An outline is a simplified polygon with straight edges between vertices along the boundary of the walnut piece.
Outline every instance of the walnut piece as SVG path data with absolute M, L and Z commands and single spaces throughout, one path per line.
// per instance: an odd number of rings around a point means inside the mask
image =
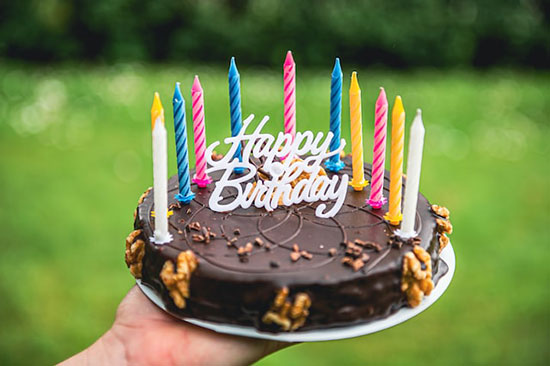
M 137 279 L 141 278 L 142 274 L 142 262 L 145 252 L 145 244 L 143 240 L 136 238 L 141 234 L 142 230 L 135 230 L 130 233 L 126 239 L 125 261 L 132 275 Z
M 221 160 L 222 158 L 223 160 L 224 155 L 222 154 L 220 154 L 215 151 L 213 151 L 211 155 L 212 160 L 217 161 Z
M 413 247 L 413 251 L 405 254 L 403 261 L 403 269 L 401 285 L 401 289 L 406 295 L 408 303 L 410 307 L 415 307 L 419 305 L 425 295 L 429 295 L 434 287 L 432 279 L 432 269 L 431 258 L 428 252 L 418 245 Z
M 449 239 L 446 234 L 441 234 L 439 238 L 439 243 L 440 245 L 439 250 L 439 254 L 449 243 Z
M 452 224 L 449 219 L 450 211 L 445 207 L 437 205 L 432 205 L 431 208 L 434 213 L 441 218 L 436 218 L 437 230 L 439 234 L 439 254 L 449 243 L 449 237 L 445 234 L 451 234 L 453 230 Z
M 311 298 L 305 293 L 299 293 L 294 296 L 294 301 L 292 302 L 288 299 L 289 291 L 288 287 L 283 287 L 278 292 L 269 311 L 262 317 L 262 321 L 266 324 L 276 324 L 280 326 L 283 331 L 293 331 L 303 326 L 309 314 L 309 308 L 311 305 Z
M 165 262 L 161 271 L 160 276 L 161 280 L 167 288 L 171 297 L 172 297 L 174 303 L 179 309 L 184 309 L 186 304 L 185 299 L 189 297 L 189 285 L 192 272 L 198 267 L 198 259 L 190 249 L 179 254 L 177 258 L 176 269 L 175 273 L 174 263 L 169 260 Z
M 450 211 L 445 207 L 437 205 L 435 205 L 435 204 L 431 206 L 432 211 L 436 214 L 446 219 L 448 219 L 450 215 Z
M 453 230 L 452 224 L 451 224 L 449 220 L 438 218 L 436 220 L 437 228 L 438 232 L 443 233 L 451 234 Z

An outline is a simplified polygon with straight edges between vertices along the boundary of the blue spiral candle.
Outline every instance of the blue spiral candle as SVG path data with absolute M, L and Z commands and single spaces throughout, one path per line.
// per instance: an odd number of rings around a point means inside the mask
M 228 77 L 229 83 L 229 96 L 230 106 L 231 128 L 231 133 L 233 137 L 238 135 L 240 133 L 242 126 L 241 97 L 240 88 L 240 76 L 237 69 L 234 56 L 231 59 Z M 233 158 L 237 158 L 242 162 L 242 156 L 241 145 L 239 145 L 233 157 Z M 244 168 L 235 168 L 234 171 L 239 174 L 243 172 Z
M 195 194 L 191 191 L 190 182 L 188 151 L 185 112 L 185 102 L 180 90 L 180 83 L 177 81 L 175 88 L 173 99 L 173 111 L 176 147 L 179 189 L 179 193 L 174 196 L 180 202 L 187 204 L 194 198 Z
M 332 73 L 331 86 L 330 111 L 330 130 L 333 134 L 333 136 L 329 147 L 331 152 L 336 150 L 340 147 L 341 139 L 341 121 L 342 99 L 342 85 L 343 75 L 339 58 L 336 58 L 335 65 Z M 337 172 L 343 168 L 345 164 L 341 161 L 339 153 L 329 158 L 325 163 L 326 168 L 330 171 Z

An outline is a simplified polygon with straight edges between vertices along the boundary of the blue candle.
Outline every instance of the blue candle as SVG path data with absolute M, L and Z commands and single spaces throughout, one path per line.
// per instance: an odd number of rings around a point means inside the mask
M 240 77 L 235 63 L 235 59 L 233 56 L 231 59 L 228 77 L 229 83 L 230 116 L 231 118 L 231 133 L 233 137 L 240 133 L 242 126 L 241 98 L 240 87 Z M 240 144 L 233 157 L 242 161 L 242 156 L 241 147 Z M 236 168 L 233 170 L 237 173 L 243 173 L 244 169 L 242 168 Z
M 335 65 L 332 73 L 331 86 L 330 113 L 330 130 L 333 134 L 333 136 L 329 147 L 331 151 L 335 151 L 340 147 L 341 139 L 341 121 L 342 99 L 342 82 L 343 76 L 339 58 L 336 58 Z M 337 172 L 343 168 L 345 164 L 341 161 L 339 153 L 326 160 L 325 165 L 328 170 L 333 172 Z
M 195 194 L 191 191 L 188 155 L 187 137 L 185 113 L 185 102 L 180 90 L 180 83 L 177 81 L 175 88 L 173 99 L 173 111 L 176 147 L 179 189 L 179 193 L 174 196 L 180 202 L 187 204 L 194 198 Z

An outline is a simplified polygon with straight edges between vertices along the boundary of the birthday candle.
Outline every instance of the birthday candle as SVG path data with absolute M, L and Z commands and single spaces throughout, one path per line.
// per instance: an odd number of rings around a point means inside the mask
M 177 82 L 175 88 L 173 99 L 173 111 L 176 149 L 179 186 L 179 193 L 174 196 L 181 203 L 188 204 L 195 196 L 190 187 L 190 180 L 188 154 L 187 135 L 186 129 L 185 108 L 185 101 L 181 93 L 179 81 Z
M 342 98 L 342 84 L 343 74 L 340 66 L 340 62 L 339 58 L 336 58 L 335 65 L 332 73 L 331 84 L 330 113 L 330 130 L 333 134 L 333 136 L 329 147 L 331 152 L 336 150 L 340 147 L 341 139 L 341 120 Z M 329 158 L 325 165 L 327 169 L 333 172 L 337 172 L 343 168 L 345 164 L 341 161 L 339 153 Z
M 233 137 L 237 136 L 240 132 L 242 127 L 241 98 L 240 87 L 240 76 L 235 63 L 235 59 L 233 56 L 231 59 L 228 78 L 229 82 L 230 115 L 231 119 L 231 132 Z M 239 145 L 233 157 L 242 161 L 241 145 Z M 233 170 L 237 173 L 242 173 L 245 169 L 237 167 Z
M 173 239 L 168 230 L 168 209 L 167 186 L 167 138 L 166 129 L 164 123 L 164 111 L 160 101 L 159 93 L 155 93 L 151 111 L 152 133 L 153 161 L 154 195 L 155 225 L 154 234 L 154 243 L 159 244 L 170 242 Z
M 350 106 L 351 131 L 352 143 L 352 169 L 353 177 L 350 184 L 356 191 L 360 191 L 369 184 L 364 178 L 363 154 L 362 133 L 361 97 L 361 90 L 360 90 L 357 78 L 357 72 L 352 72 L 351 83 L 349 92 Z
M 370 197 L 367 201 L 368 204 L 375 209 L 380 209 L 386 201 L 383 195 L 384 176 L 385 166 L 386 132 L 387 128 L 387 116 L 388 104 L 384 88 L 380 88 L 380 93 L 375 105 L 375 127 L 374 136 L 373 155 L 372 172 Z
M 295 70 L 295 63 L 293 59 L 291 51 L 288 51 L 284 64 L 284 79 L 283 77 L 284 84 L 284 132 L 292 135 L 292 139 L 294 140 L 296 129 L 296 93 Z
M 416 235 L 414 228 L 415 224 L 417 202 L 419 189 L 419 183 L 421 168 L 423 147 L 425 131 L 422 121 L 421 110 L 418 109 L 411 127 L 408 156 L 407 173 L 404 198 L 403 216 L 403 220 L 401 224 L 401 228 L 397 233 L 402 237 L 408 238 Z
M 213 181 L 206 173 L 206 158 L 205 154 L 206 150 L 205 127 L 204 101 L 203 96 L 203 90 L 198 77 L 196 75 L 194 81 L 192 88 L 192 105 L 194 134 L 194 143 L 196 163 L 196 173 L 193 178 L 193 182 L 197 184 L 201 188 L 205 187 Z
M 402 101 L 400 96 L 396 96 L 392 112 L 391 156 L 390 177 L 389 210 L 389 212 L 383 217 L 393 225 L 398 225 L 402 219 L 401 207 L 402 189 L 403 160 L 404 138 L 405 112 L 403 106 Z

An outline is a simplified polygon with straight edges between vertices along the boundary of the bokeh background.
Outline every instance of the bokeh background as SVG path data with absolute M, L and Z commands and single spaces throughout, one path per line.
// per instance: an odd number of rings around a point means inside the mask
M 152 169 L 149 112 L 154 91 L 159 91 L 166 110 L 169 141 L 173 141 L 170 106 L 174 82 L 179 80 L 188 99 L 193 75 L 200 75 L 205 94 L 208 141 L 225 138 L 230 132 L 226 73 L 230 56 L 236 56 L 241 75 L 244 114 L 272 115 L 269 131 L 276 133 L 282 128 L 282 64 L 286 50 L 292 49 L 297 63 L 298 129 L 328 130 L 330 74 L 335 56 L 341 57 L 348 90 L 350 72 L 357 69 L 363 94 L 365 160 L 371 160 L 374 106 L 379 86 L 385 86 L 391 105 L 396 94 L 402 95 L 409 124 L 416 107 L 422 108 L 427 133 L 420 190 L 433 202 L 450 207 L 455 231 L 451 239 L 457 255 L 457 273 L 447 293 L 428 311 L 401 325 L 379 333 L 350 340 L 297 345 L 262 360 L 259 365 L 286 365 L 365 364 L 370 365 L 549 364 L 550 196 L 550 3 L 543 0 L 290 1 L 252 0 L 199 1 L 75 0 L 1 1 L 0 6 L 0 229 L 0 364 L 49 364 L 58 362 L 88 346 L 110 327 L 117 305 L 134 282 L 123 261 L 125 236 L 132 230 L 132 214 L 141 193 L 152 184 Z M 343 108 L 343 137 L 349 139 L 349 112 Z M 176 173 L 174 147 L 169 144 L 169 173 Z

